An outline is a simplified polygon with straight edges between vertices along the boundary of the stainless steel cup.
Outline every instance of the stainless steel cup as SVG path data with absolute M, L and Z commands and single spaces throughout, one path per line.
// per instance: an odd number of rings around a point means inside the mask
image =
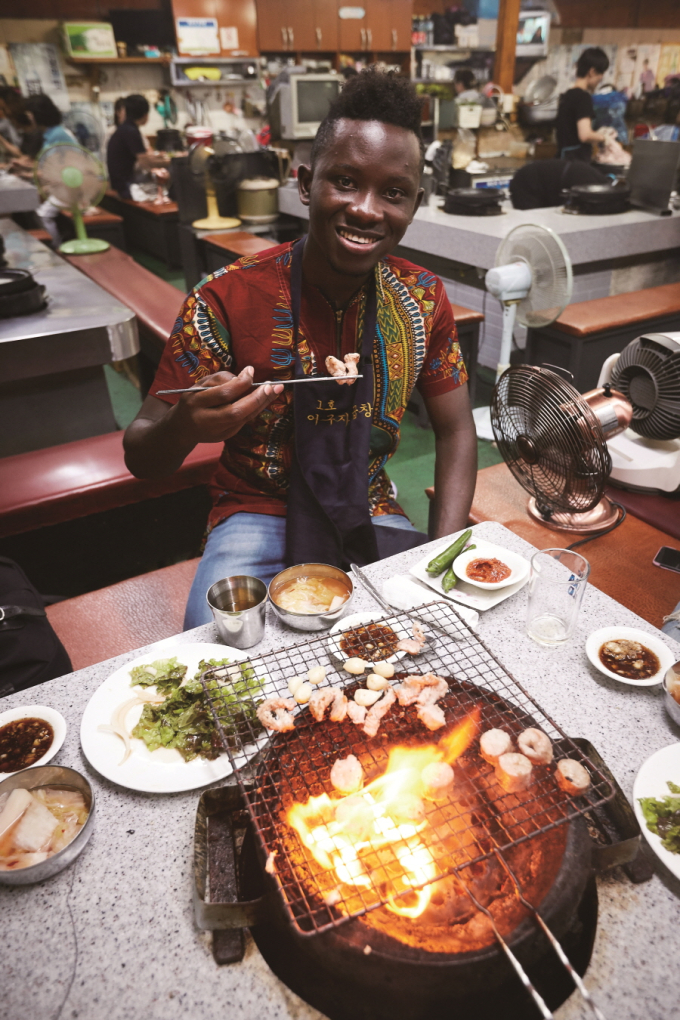
M 267 586 L 259 579 L 245 574 L 222 579 L 214 583 L 208 590 L 206 598 L 214 618 L 219 635 L 225 643 L 241 649 L 249 648 L 261 641 L 264 633 L 267 596 Z

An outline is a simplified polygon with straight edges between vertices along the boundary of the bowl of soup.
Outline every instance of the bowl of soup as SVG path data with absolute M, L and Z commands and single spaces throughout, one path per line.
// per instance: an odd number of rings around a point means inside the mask
M 268 591 L 270 601 L 277 616 L 288 626 L 302 631 L 318 631 L 329 629 L 345 613 L 353 598 L 354 588 L 350 576 L 340 568 L 322 563 L 306 563 L 284 569 L 271 580 Z

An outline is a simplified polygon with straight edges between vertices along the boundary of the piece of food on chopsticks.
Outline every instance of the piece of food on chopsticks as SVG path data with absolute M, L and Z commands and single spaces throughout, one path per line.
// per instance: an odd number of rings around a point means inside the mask
M 671 781 L 666 782 L 671 794 L 661 799 L 648 797 L 639 799 L 640 804 L 648 829 L 661 837 L 664 848 L 675 854 L 680 853 L 680 786 Z
M 359 353 L 345 354 L 343 363 L 333 356 L 329 356 L 325 359 L 325 363 L 328 374 L 336 378 L 339 384 L 353 384 L 356 380 L 358 373 L 358 364 L 360 357 Z
M 212 714 L 206 702 L 200 675 L 210 668 L 228 667 L 225 680 L 220 685 L 213 700 L 221 724 L 231 747 L 237 747 L 261 730 L 255 699 L 262 689 L 251 665 L 247 662 L 232 664 L 229 659 L 219 660 L 201 660 L 195 677 L 174 690 L 160 705 L 146 704 L 137 725 L 132 729 L 132 736 L 143 740 L 150 751 L 163 747 L 177 749 L 186 762 L 199 756 L 212 761 L 224 751 Z M 234 679 L 237 669 L 240 679 Z
M 442 580 L 442 590 L 447 593 L 457 585 L 459 579 L 453 569 L 453 565 L 451 565 L 445 574 Z M 472 544 L 462 551 L 467 552 L 476 549 L 476 545 Z
M 426 567 L 426 571 L 429 575 L 434 577 L 438 576 L 449 568 L 457 557 L 462 552 L 472 533 L 471 529 L 468 529 L 446 549 L 431 560 Z
M 131 686 L 140 686 L 144 687 L 155 686 L 159 693 L 168 693 L 180 686 L 186 675 L 188 667 L 178 662 L 176 656 L 168 659 L 160 659 L 148 664 L 136 666 L 130 671 L 131 681 Z
M 0 796 L 0 871 L 17 870 L 40 863 L 57 853 L 71 842 L 83 826 L 89 813 L 82 794 L 78 791 L 47 786 L 29 790 L 19 788 Z

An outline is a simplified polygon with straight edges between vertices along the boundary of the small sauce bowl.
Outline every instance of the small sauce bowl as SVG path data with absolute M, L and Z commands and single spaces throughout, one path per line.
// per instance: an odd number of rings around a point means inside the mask
M 663 678 L 664 700 L 666 710 L 676 724 L 680 726 L 680 704 L 671 693 L 669 689 L 669 682 L 675 678 L 677 682 L 680 691 L 680 660 L 669 667 L 666 671 Z
M 344 571 L 334 566 L 321 563 L 305 563 L 286 568 L 275 576 L 269 584 L 268 594 L 275 613 L 282 622 L 294 629 L 311 632 L 328 629 L 345 614 L 354 596 L 354 587 L 351 577 Z M 341 581 L 349 596 L 334 612 L 302 613 L 286 609 L 277 603 L 277 598 L 284 586 L 294 580 L 305 577 L 326 578 Z

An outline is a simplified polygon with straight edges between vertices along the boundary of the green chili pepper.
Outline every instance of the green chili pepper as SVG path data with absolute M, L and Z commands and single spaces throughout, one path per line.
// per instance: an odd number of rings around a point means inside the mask
M 433 576 L 437 576 L 450 567 L 453 562 L 462 551 L 469 539 L 472 533 L 470 528 L 465 533 L 460 536 L 454 543 L 428 563 L 426 570 L 429 575 Z
M 442 581 L 442 589 L 446 594 L 457 585 L 459 579 L 453 570 L 453 565 L 447 571 Z M 469 546 L 464 550 L 465 552 L 470 551 L 476 548 L 475 544 Z

